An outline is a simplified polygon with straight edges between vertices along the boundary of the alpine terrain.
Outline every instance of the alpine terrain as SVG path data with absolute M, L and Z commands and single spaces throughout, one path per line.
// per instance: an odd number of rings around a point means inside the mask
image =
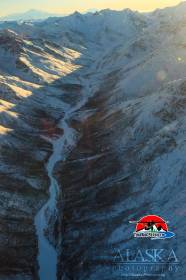
M 140 13 L 129 10 L 118 11 L 104 10 L 93 13 L 81 14 L 77 12 L 67 17 L 53 17 L 40 21 L 0 22 L 0 189 L 0 280 L 111 280 L 120 279 L 125 273 L 112 267 L 118 253 L 127 249 L 152 249 L 174 250 L 174 257 L 181 263 L 174 273 L 165 265 L 165 280 L 184 280 L 186 275 L 186 255 L 185 251 L 186 237 L 185 209 L 186 193 L 186 1 L 178 6 L 148 13 Z M 170 240 L 161 240 L 155 241 L 134 238 L 135 225 L 129 224 L 130 219 L 137 221 L 142 217 L 149 214 L 159 215 L 169 221 L 169 226 L 176 236 Z M 156 261 L 163 262 L 164 250 L 157 257 Z M 143 276 L 135 279 L 151 279 L 145 272 Z M 161 279 L 162 274 L 158 273 L 153 279 Z

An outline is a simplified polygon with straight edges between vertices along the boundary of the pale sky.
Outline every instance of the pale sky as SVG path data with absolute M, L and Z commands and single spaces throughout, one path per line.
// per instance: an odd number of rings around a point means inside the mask
M 98 0 L 29 0 L 31 1 L 25 0 L 0 0 L 0 15 L 3 16 L 9 14 L 20 12 L 24 12 L 30 9 L 36 9 L 43 10 L 54 13 L 71 13 L 76 10 L 82 12 L 92 8 L 100 9 L 111 8 L 109 9 L 121 10 L 125 8 L 130 8 L 134 10 L 147 11 L 165 7 L 177 5 L 179 3 L 183 1 L 179 0 L 125 0 L 121 1 L 113 0 L 102 0 L 104 1 Z

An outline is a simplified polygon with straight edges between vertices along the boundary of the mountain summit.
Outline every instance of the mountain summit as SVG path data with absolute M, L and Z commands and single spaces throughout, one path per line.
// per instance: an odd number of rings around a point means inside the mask
M 12 14 L 2 17 L 0 17 L 0 21 L 19 21 L 36 20 L 40 20 L 45 19 L 49 17 L 59 16 L 63 16 L 62 14 L 48 13 L 48 12 L 32 9 L 30 10 L 29 10 L 24 13 L 18 13 Z

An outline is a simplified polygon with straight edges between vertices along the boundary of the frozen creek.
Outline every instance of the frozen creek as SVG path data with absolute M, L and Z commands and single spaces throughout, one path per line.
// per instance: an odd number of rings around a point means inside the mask
M 77 137 L 77 133 L 74 129 L 69 126 L 68 121 L 71 115 L 82 107 L 87 101 L 90 95 L 90 87 L 83 81 L 85 83 L 84 88 L 84 95 L 80 101 L 74 107 L 70 107 L 65 104 L 63 109 L 66 108 L 64 117 L 60 120 L 59 127 L 63 129 L 63 135 L 55 140 L 48 139 L 52 144 L 53 148 L 53 152 L 50 157 L 46 165 L 46 169 L 50 180 L 49 195 L 49 199 L 46 203 L 40 210 L 37 214 L 35 218 L 35 223 L 38 239 L 38 249 L 39 279 L 42 280 L 57 280 L 57 252 L 53 245 L 49 241 L 46 235 L 46 230 L 51 226 L 49 223 L 48 215 L 54 219 L 57 218 L 58 213 L 57 208 L 57 201 L 58 193 L 60 188 L 57 181 L 53 175 L 55 166 L 57 162 L 65 160 L 65 158 L 68 154 L 68 152 L 72 149 L 76 142 Z

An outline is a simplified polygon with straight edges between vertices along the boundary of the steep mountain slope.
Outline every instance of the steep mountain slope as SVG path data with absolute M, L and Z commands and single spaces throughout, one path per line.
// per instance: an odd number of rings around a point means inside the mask
M 164 249 L 174 248 L 178 257 L 183 264 L 176 274 L 166 270 L 166 279 L 184 279 L 186 256 L 182 245 L 185 241 L 183 220 L 185 216 L 184 204 L 185 196 L 186 79 L 186 47 L 185 3 L 174 8 L 162 10 L 149 14 L 142 14 L 126 10 L 119 12 L 107 10 L 85 15 L 77 13 L 65 18 L 51 18 L 39 23 L 1 23 L 0 28 L 0 58 L 3 63 L 0 66 L 0 104 L 1 108 L 0 127 L 1 198 L 0 211 L 1 222 L 0 243 L 1 256 L 0 279 L 30 279 L 51 280 L 72 279 L 76 280 L 105 279 L 121 279 L 121 271 L 112 269 L 114 253 L 119 249 L 162 247 L 162 243 L 158 242 L 154 246 L 151 241 L 137 240 L 132 237 L 132 229 L 128 222 L 132 219 L 136 220 L 147 214 L 157 214 L 169 220 L 177 237 L 163 244 Z M 42 239 L 55 250 L 57 261 L 46 266 L 55 265 L 50 271 L 57 271 L 57 275 L 42 276 L 43 270 L 41 256 L 45 255 L 45 249 L 41 245 Z
M 60 135 L 64 132 L 57 126 L 59 119 L 63 118 L 64 110 L 64 105 L 63 98 L 69 100 L 68 92 L 71 90 L 74 97 L 72 103 L 79 99 L 78 87 L 79 81 L 74 77 L 70 77 L 73 72 L 77 70 L 80 66 L 74 62 L 81 55 L 77 52 L 70 49 L 57 47 L 53 44 L 48 42 L 42 41 L 33 43 L 22 38 L 10 30 L 3 30 L 0 36 L 1 52 L 3 63 L 1 66 L 1 74 L 0 78 L 1 82 L 1 141 L 1 224 L 2 228 L 1 237 L 1 265 L 0 274 L 7 275 L 16 275 L 24 272 L 31 276 L 21 276 L 25 279 L 37 279 L 37 264 L 36 260 L 37 254 L 37 242 L 33 220 L 38 210 L 47 199 L 48 195 L 48 187 L 49 181 L 45 167 L 45 163 L 51 153 L 52 147 L 47 138 L 52 138 Z M 61 80 L 63 76 L 69 76 L 70 84 Z

